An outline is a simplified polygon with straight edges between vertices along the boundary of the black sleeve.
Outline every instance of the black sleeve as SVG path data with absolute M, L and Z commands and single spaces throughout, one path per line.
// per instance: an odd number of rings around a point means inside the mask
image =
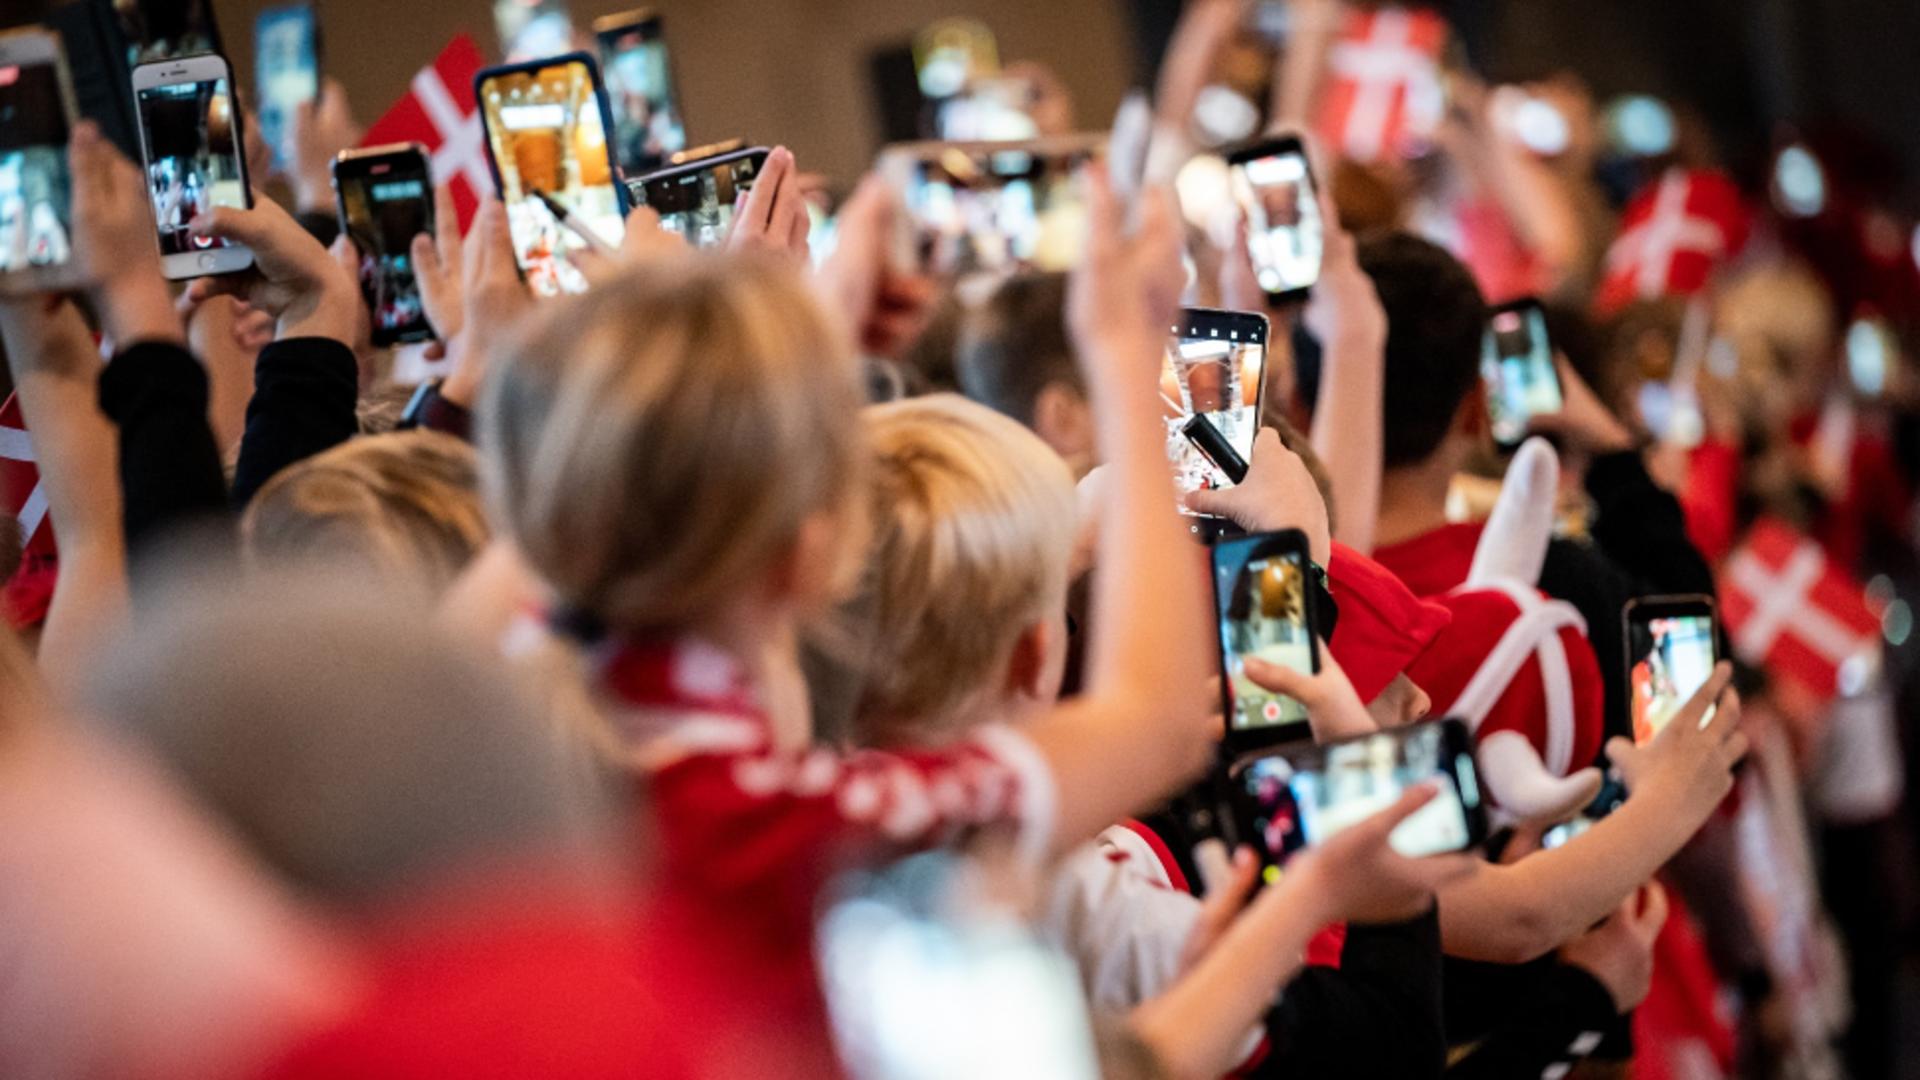
M 1677 499 L 1654 483 L 1639 452 L 1624 452 L 1599 457 L 1590 464 L 1586 477 L 1586 489 L 1596 508 L 1590 531 L 1598 548 L 1635 584 L 1636 594 L 1715 593 L 1715 582 L 1709 565 L 1687 535 L 1684 513 Z
M 1537 969 L 1537 976 L 1526 980 L 1523 992 L 1508 994 L 1500 1004 L 1500 1022 L 1462 1050 L 1445 1072 L 1449 1080 L 1508 1080 L 1523 1077 L 1538 1077 L 1557 1064 L 1576 1062 L 1592 1054 L 1619 1025 L 1619 1015 L 1607 990 L 1587 972 L 1572 966 L 1555 963 Z
M 302 227 L 325 247 L 330 247 L 341 233 L 337 214 L 314 211 L 303 211 L 296 215 L 296 219 Z
M 1339 969 L 1309 967 L 1289 983 L 1267 1019 L 1268 1053 L 1251 1074 L 1260 1078 L 1420 1078 L 1441 1076 L 1446 1056 L 1441 1014 L 1441 957 L 1437 908 L 1410 922 L 1371 927 L 1349 926 Z
M 226 513 L 228 501 L 220 454 L 208 421 L 209 383 L 203 366 L 181 346 L 169 343 L 139 343 L 120 350 L 102 372 L 99 386 L 101 410 L 119 429 L 119 474 L 128 551 L 137 553 L 148 540 L 178 525 Z
M 262 485 L 283 468 L 346 441 L 357 433 L 358 368 L 353 352 L 344 344 L 327 338 L 298 338 L 273 342 L 262 351 L 256 365 L 254 394 L 249 404 L 234 480 L 232 502 L 235 509 L 243 509 Z

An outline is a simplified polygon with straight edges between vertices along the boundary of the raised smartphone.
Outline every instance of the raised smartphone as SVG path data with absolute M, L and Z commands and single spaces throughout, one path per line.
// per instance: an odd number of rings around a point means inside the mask
M 1312 566 L 1307 538 L 1298 529 L 1220 540 L 1213 548 L 1211 561 L 1222 662 L 1222 689 L 1226 748 L 1244 752 L 1311 736 L 1306 708 L 1297 701 L 1254 684 L 1245 674 L 1245 662 L 1249 657 L 1311 675 L 1319 670 L 1317 631 L 1309 582 Z
M 642 9 L 595 19 L 593 30 L 613 120 L 614 157 L 624 177 L 631 178 L 660 169 L 670 161 L 672 155 L 685 148 L 687 139 L 659 14 Z
M 1088 216 L 1078 171 L 1104 151 L 1105 135 L 1077 135 L 1019 142 L 929 142 L 898 144 L 884 149 L 875 168 L 896 188 L 906 212 L 899 217 L 892 261 L 903 271 L 948 276 L 1030 270 L 1065 271 L 1079 264 Z
M 1269 322 L 1259 313 L 1190 308 L 1183 309 L 1169 336 L 1163 362 L 1160 387 L 1166 425 L 1166 449 L 1179 492 L 1230 487 L 1245 477 L 1260 422 Z
M 271 150 L 277 168 L 285 168 L 289 159 L 289 141 L 295 109 L 318 98 L 320 88 L 319 33 L 315 9 L 311 4 L 302 3 L 266 8 L 255 19 L 255 65 L 258 97 L 257 112 L 261 136 Z
M 1315 181 L 1305 150 L 1298 138 L 1289 136 L 1244 145 L 1226 154 L 1230 189 L 1247 223 L 1247 247 L 1258 284 L 1276 302 L 1303 297 L 1318 280 L 1323 257 L 1324 229 Z
M 242 136 L 240 111 L 235 105 L 230 67 L 222 56 L 210 54 L 139 65 L 132 74 L 144 166 L 153 207 L 165 277 L 174 280 L 235 272 L 253 265 L 253 253 L 244 246 L 215 238 L 196 238 L 188 232 L 193 218 L 216 207 L 250 208 L 252 204 Z
M 1556 367 L 1543 308 L 1537 300 L 1526 298 L 1493 308 L 1483 339 L 1482 373 L 1493 439 L 1503 452 L 1512 452 L 1526 439 L 1532 417 L 1560 412 L 1564 405 L 1564 392 Z
M 1718 627 L 1714 601 L 1705 594 L 1641 598 L 1630 602 L 1624 610 L 1633 733 L 1637 745 L 1651 741 L 1709 679 L 1718 660 Z M 1702 717 L 1702 726 L 1709 722 L 1714 712 L 1710 708 Z
M 738 198 L 748 190 L 763 169 L 769 149 L 755 146 L 665 169 L 627 182 L 630 203 L 650 207 L 660 215 L 662 227 L 686 238 L 693 246 L 703 248 L 723 245 L 729 233 Z
M 435 222 L 429 158 L 419 143 L 400 143 L 342 152 L 332 166 L 340 224 L 359 252 L 361 288 L 371 315 L 373 344 L 379 346 L 428 340 L 434 335 L 425 313 L 411 251 L 414 236 L 431 233 Z
M 59 36 L 43 29 L 30 28 L 0 33 L 0 293 L 15 294 L 57 290 L 77 284 L 72 256 L 72 179 L 68 166 L 67 145 L 75 115 L 74 96 Z

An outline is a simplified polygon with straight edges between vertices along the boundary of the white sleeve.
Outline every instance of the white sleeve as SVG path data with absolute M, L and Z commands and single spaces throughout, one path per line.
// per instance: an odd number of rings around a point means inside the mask
M 1077 962 L 1091 1007 L 1101 1012 L 1126 1012 L 1164 991 L 1178 978 L 1182 953 L 1198 917 L 1201 903 L 1190 894 L 1154 881 L 1159 867 L 1143 868 L 1116 846 L 1098 841 L 1079 848 L 1058 865 L 1044 912 L 1043 932 Z

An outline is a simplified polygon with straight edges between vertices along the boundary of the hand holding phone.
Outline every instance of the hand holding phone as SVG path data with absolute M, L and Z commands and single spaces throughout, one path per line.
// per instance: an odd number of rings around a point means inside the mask
M 1165 408 L 1167 454 L 1175 469 L 1175 484 L 1180 494 L 1235 486 L 1246 478 L 1260 422 L 1269 323 L 1258 313 L 1185 308 L 1169 334 L 1161 372 L 1160 391 Z
M 1305 535 L 1296 529 L 1221 541 L 1212 550 L 1213 577 L 1222 659 L 1222 685 L 1226 746 L 1231 752 L 1266 747 L 1311 735 L 1306 707 L 1300 702 L 1270 690 L 1247 677 L 1246 660 L 1253 658 L 1310 675 L 1319 672 L 1320 660 L 1309 577 L 1313 571 Z
M 230 69 L 224 57 L 209 54 L 141 65 L 132 72 L 143 156 L 165 276 L 173 280 L 237 272 L 253 264 L 253 254 L 243 243 L 192 229 L 193 222 L 218 208 L 247 209 L 253 205 L 245 163 L 240 112 L 234 101 Z
M 335 257 L 278 204 L 269 200 L 251 209 L 217 208 L 194 220 L 190 236 L 249 251 L 251 272 L 199 279 L 189 287 L 189 298 L 197 303 L 216 295 L 232 295 L 276 319 L 278 338 L 325 337 L 354 348 L 360 337 L 362 311 L 355 269 Z
M 1305 874 L 1328 922 L 1375 924 L 1407 921 L 1429 910 L 1439 889 L 1472 873 L 1478 858 L 1461 850 L 1411 854 L 1403 850 L 1409 824 L 1419 831 L 1421 815 L 1455 812 L 1445 801 L 1454 798 L 1445 781 L 1426 781 L 1408 787 L 1390 804 L 1290 859 L 1281 872 L 1288 880 Z
M 414 254 L 416 238 L 435 233 L 435 208 L 428 157 L 420 144 L 406 143 L 343 152 L 332 168 L 342 232 L 352 241 L 358 258 L 361 289 L 372 320 L 372 343 L 377 347 L 432 338 Z
M 665 169 L 626 181 L 631 203 L 652 209 L 659 215 L 661 227 L 686 239 L 693 247 L 712 248 L 727 244 L 735 229 L 737 207 L 758 235 L 768 235 L 773 214 L 768 203 L 780 185 L 788 182 L 795 169 L 791 152 L 755 146 Z M 797 191 L 778 191 L 789 203 L 781 220 L 782 235 L 790 240 L 796 215 L 804 221 L 805 211 Z M 753 197 L 762 180 L 772 186 L 764 196 Z
M 1718 659 L 1719 628 L 1712 597 L 1701 595 L 1638 598 L 1628 604 L 1623 613 L 1629 668 L 1629 690 L 1635 744 L 1646 744 L 1674 718 L 1713 675 Z M 1710 709 L 1699 719 L 1702 726 L 1711 721 Z
M 884 150 L 875 168 L 895 186 L 903 208 L 893 261 L 902 272 L 949 276 L 1029 270 L 1062 271 L 1082 263 L 1089 212 L 1080 168 L 1097 158 L 1107 142 L 1102 135 L 1079 135 L 1019 142 L 915 143 L 893 145 Z
M 1274 303 L 1302 298 L 1319 279 L 1323 255 L 1324 237 L 1321 203 L 1305 148 L 1297 137 L 1288 136 L 1244 146 L 1227 154 L 1230 189 L 1245 218 L 1248 250 L 1258 283 Z
M 1539 301 L 1529 298 L 1494 307 L 1484 336 L 1481 372 L 1488 403 L 1490 425 L 1496 445 L 1504 452 L 1513 452 L 1528 435 L 1530 423 L 1537 417 L 1559 413 L 1565 401 L 1542 306 Z
M 74 95 L 59 36 L 36 28 L 0 34 L 0 293 L 11 294 L 56 290 L 76 284 L 79 274 L 73 251 L 73 179 L 69 171 L 67 145 L 75 119 Z

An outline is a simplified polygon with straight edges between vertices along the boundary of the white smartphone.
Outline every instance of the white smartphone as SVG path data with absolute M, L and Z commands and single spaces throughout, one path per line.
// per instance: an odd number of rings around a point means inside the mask
M 34 28 L 0 34 L 0 293 L 17 294 L 63 289 L 76 284 L 72 254 L 71 178 L 68 168 L 67 145 L 75 113 L 74 96 L 58 35 Z
M 225 59 L 215 53 L 143 64 L 133 70 L 133 85 L 144 166 L 154 212 L 165 277 L 176 280 L 235 272 L 253 265 L 253 253 L 244 246 L 217 239 L 192 237 L 188 225 L 198 215 L 216 207 L 251 208 L 251 191 L 246 171 L 240 114 L 233 97 L 231 70 Z

